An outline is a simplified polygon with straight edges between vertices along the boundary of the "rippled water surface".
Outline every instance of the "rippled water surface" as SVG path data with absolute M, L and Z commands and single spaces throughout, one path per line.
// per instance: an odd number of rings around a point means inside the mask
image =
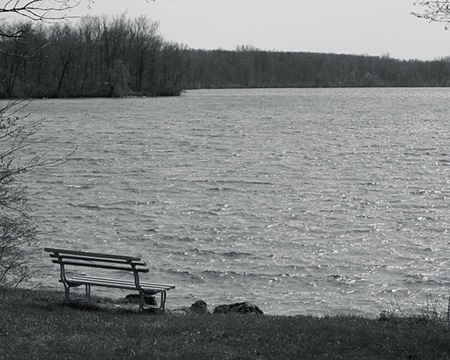
M 450 89 L 266 89 L 262 90 L 212 90 L 190 91 L 176 98 L 36 100 L 27 108 L 33 118 L 47 118 L 41 136 L 48 139 L 40 148 L 50 154 L 64 154 L 77 146 L 77 151 L 68 163 L 31 175 L 30 184 L 41 230 L 40 245 L 92 251 L 139 255 L 147 261 L 156 280 L 176 284 L 177 289 L 168 293 L 168 306 L 189 305 L 197 299 L 205 299 L 210 306 L 248 299 L 267 313 L 316 315 L 348 313 L 373 316 L 382 310 L 393 310 L 396 302 L 406 311 L 448 296 L 450 165 Z M 60 288 L 57 270 L 42 251 L 34 255 L 35 283 Z

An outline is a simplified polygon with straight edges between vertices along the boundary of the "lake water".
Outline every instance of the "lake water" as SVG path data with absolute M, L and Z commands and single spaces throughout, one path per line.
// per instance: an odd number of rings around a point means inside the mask
M 176 284 L 177 289 L 168 293 L 168 307 L 186 306 L 202 298 L 211 306 L 243 300 L 254 302 L 267 314 L 357 315 L 376 316 L 381 310 L 395 310 L 397 302 L 404 312 L 412 312 L 436 302 L 445 304 L 449 295 L 450 163 L 450 89 L 251 89 L 190 91 L 176 98 L 37 100 L 27 106 L 32 118 L 46 118 L 41 135 L 47 141 L 40 146 L 40 151 L 62 155 L 77 147 L 77 151 L 68 163 L 30 175 L 29 181 L 41 233 L 38 245 L 108 253 L 137 255 L 146 260 L 156 281 Z M 36 251 L 31 262 L 36 270 L 32 285 L 62 289 L 57 271 L 44 251 Z M 104 294 L 97 287 L 93 293 Z

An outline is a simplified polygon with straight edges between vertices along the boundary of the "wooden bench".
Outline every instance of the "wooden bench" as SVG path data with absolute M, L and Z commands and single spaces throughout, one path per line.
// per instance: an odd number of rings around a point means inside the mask
M 166 293 L 167 291 L 175 288 L 175 286 L 150 282 L 140 280 L 139 273 L 148 273 L 150 269 L 146 268 L 146 263 L 141 261 L 141 258 L 130 256 L 106 254 L 51 248 L 45 248 L 44 251 L 49 252 L 53 263 L 60 264 L 60 282 L 62 282 L 65 288 L 65 301 L 70 302 L 75 301 L 70 299 L 70 288 L 85 285 L 86 296 L 83 300 L 90 301 L 90 292 L 91 286 L 97 286 L 133 290 L 139 291 L 139 311 L 144 310 L 145 296 L 160 294 L 160 300 L 159 309 L 165 311 Z M 72 274 L 66 274 L 66 267 L 78 267 L 96 268 L 128 272 L 134 275 L 129 279 L 120 279 L 97 276 L 93 276 Z

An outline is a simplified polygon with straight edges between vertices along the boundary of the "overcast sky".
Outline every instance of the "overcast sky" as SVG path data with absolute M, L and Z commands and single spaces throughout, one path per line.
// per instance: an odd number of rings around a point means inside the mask
M 233 50 L 239 45 L 251 45 L 264 50 L 270 50 L 380 55 L 389 53 L 393 58 L 430 60 L 444 56 L 450 56 L 450 31 L 445 30 L 443 24 L 430 23 L 409 14 L 413 11 L 421 11 L 421 7 L 413 5 L 414 0 L 172 0 L 158 0 L 148 2 L 144 0 L 96 0 L 89 11 L 85 2 L 75 11 L 85 14 L 98 15 L 104 14 L 119 15 L 126 11 L 131 18 L 145 15 L 149 18 L 160 22 L 160 33 L 165 39 L 187 45 L 191 48 L 210 49 L 220 48 Z

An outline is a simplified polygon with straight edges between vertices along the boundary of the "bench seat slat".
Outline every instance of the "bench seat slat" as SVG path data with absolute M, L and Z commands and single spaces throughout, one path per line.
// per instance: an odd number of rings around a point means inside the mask
M 117 259 L 89 257 L 82 256 L 68 255 L 60 255 L 60 258 L 64 260 L 66 259 L 84 261 L 94 261 L 107 263 L 128 264 L 130 263 L 125 259 Z M 134 265 L 139 266 L 146 266 L 146 263 L 144 262 L 131 261 Z M 50 254 L 50 257 L 55 259 L 59 259 L 59 257 L 55 254 Z
M 107 258 L 116 259 L 121 259 L 135 261 L 141 261 L 141 259 L 142 258 L 123 255 L 119 255 L 105 254 L 88 252 L 71 250 L 62 249 L 50 248 L 43 249 L 47 252 L 51 252 L 61 254 L 66 254 L 79 255 L 93 257 Z
M 110 265 L 95 264 L 93 263 L 70 261 L 65 261 L 53 260 L 52 262 L 57 264 L 70 265 L 99 268 L 116 270 L 133 272 L 133 270 L 131 266 L 125 267 Z M 146 273 L 149 272 L 149 269 L 136 268 L 137 271 Z
M 75 285 L 85 285 L 100 286 L 105 287 L 118 288 L 132 290 L 136 290 L 135 286 L 131 284 L 122 284 L 112 283 L 97 281 L 91 280 L 93 281 L 85 281 L 87 280 L 82 281 L 78 281 L 75 279 L 67 278 L 67 282 L 72 284 Z M 163 288 L 158 290 L 163 291 Z M 155 292 L 157 292 L 156 289 Z
M 92 276 L 78 275 L 73 275 L 72 277 L 73 279 L 82 280 L 95 280 L 114 283 L 132 284 L 134 285 L 135 284 L 134 280 L 119 279 L 115 279 L 99 277 Z M 174 285 L 156 283 L 152 283 L 147 281 L 140 281 L 139 284 L 144 288 L 159 288 L 167 290 L 174 289 L 176 289 Z
M 112 287 L 125 289 L 132 290 L 137 290 L 134 281 L 125 281 L 123 280 L 119 281 L 115 279 L 110 279 L 104 278 L 104 279 L 92 277 L 82 276 L 72 276 L 66 280 L 74 284 L 84 285 L 86 284 L 96 286 Z M 139 283 L 144 290 L 157 292 L 169 290 L 175 287 L 170 286 L 158 285 L 148 283 Z

